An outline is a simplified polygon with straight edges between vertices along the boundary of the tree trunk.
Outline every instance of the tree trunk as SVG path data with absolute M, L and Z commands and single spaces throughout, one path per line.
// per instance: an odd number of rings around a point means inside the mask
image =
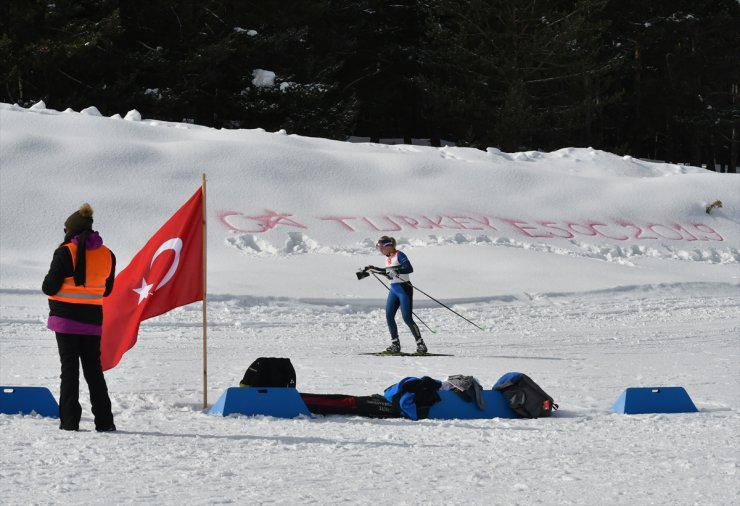
M 706 170 L 716 171 L 716 166 L 715 162 L 716 158 L 715 151 L 714 135 L 710 133 L 709 138 L 709 147 L 706 160 Z
M 738 121 L 734 120 L 732 126 L 730 150 L 730 159 L 728 169 L 728 173 L 737 173 L 738 140 Z M 733 109 L 736 107 L 738 94 L 738 84 L 734 83 L 732 86 L 732 97 Z

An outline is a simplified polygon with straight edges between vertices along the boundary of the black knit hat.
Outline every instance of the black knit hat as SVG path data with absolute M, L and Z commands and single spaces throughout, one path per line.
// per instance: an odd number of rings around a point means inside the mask
M 83 203 L 79 210 L 71 214 L 64 223 L 65 229 L 65 235 L 71 237 L 77 235 L 86 230 L 92 230 L 93 218 L 92 219 L 93 210 L 89 203 Z

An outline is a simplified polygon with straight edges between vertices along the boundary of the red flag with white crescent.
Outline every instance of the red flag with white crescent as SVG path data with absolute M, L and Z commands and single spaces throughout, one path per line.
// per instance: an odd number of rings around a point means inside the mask
M 116 367 L 124 353 L 136 344 L 140 322 L 162 314 L 175 308 L 203 299 L 203 200 L 202 189 L 198 191 L 154 234 L 128 265 L 116 276 L 112 293 L 103 301 L 103 327 L 101 339 L 101 360 L 103 371 Z

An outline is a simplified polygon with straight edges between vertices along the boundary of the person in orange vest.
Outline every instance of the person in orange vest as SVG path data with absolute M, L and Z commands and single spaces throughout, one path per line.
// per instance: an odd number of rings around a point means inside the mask
M 92 229 L 93 219 L 93 209 L 86 202 L 64 222 L 64 241 L 54 252 L 49 271 L 43 281 L 42 290 L 48 297 L 50 311 L 47 327 L 55 332 L 61 364 L 60 409 L 60 429 L 78 431 L 82 412 L 79 402 L 79 367 L 81 362 L 84 376 L 88 385 L 96 430 L 100 432 L 115 431 L 110 399 L 101 364 L 100 351 L 103 316 L 103 298 L 111 293 L 114 281 L 116 257 L 104 244 L 101 236 Z

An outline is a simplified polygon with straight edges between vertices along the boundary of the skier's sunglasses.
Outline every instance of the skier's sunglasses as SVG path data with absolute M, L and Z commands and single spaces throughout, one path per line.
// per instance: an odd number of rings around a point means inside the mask
M 377 249 L 381 249 L 384 247 L 393 245 L 392 241 L 384 241 L 380 242 L 380 240 L 376 245 Z

